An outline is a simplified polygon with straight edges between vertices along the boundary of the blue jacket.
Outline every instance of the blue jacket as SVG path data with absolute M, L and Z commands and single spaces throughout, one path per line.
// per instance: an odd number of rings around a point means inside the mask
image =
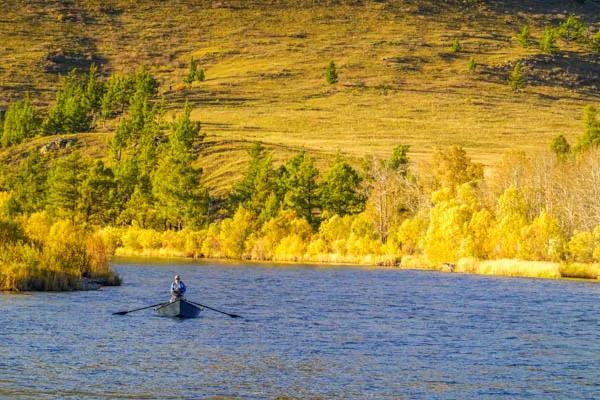
M 186 291 L 186 287 L 182 280 L 179 284 L 179 285 L 175 282 L 172 283 L 171 288 L 171 293 L 175 292 L 175 290 L 179 289 L 179 295 L 183 295 Z

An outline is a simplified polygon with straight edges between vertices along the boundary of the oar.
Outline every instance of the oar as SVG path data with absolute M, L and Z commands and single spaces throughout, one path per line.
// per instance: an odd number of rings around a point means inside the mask
M 195 305 L 212 310 L 213 311 L 227 315 L 232 318 L 241 318 L 241 316 L 234 314 L 232 314 L 218 310 L 202 304 L 193 302 L 189 300 L 185 300 Z
M 146 309 L 166 304 L 165 302 L 161 302 L 163 303 L 159 303 L 145 307 L 140 308 L 126 311 L 121 311 L 113 313 L 113 315 L 125 315 L 129 313 Z

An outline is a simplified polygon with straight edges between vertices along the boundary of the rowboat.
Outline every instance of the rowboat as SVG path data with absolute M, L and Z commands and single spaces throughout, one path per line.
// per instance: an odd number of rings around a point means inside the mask
M 159 316 L 167 317 L 182 318 L 194 318 L 198 317 L 201 311 L 201 308 L 189 302 L 184 299 L 180 299 L 170 303 L 160 306 L 155 309 Z

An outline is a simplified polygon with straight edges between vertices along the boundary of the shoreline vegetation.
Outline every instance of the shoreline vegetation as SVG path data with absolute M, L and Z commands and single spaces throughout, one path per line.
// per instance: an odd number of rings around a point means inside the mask
M 241 177 L 224 196 L 211 194 L 203 182 L 202 160 L 198 153 L 203 143 L 200 122 L 192 120 L 190 104 L 170 119 L 165 117 L 165 104 L 157 97 L 159 83 L 146 68 L 127 75 L 112 75 L 104 81 L 94 67 L 85 74 L 71 73 L 63 77 L 53 105 L 47 110 L 37 110 L 27 98 L 8 107 L 2 129 L 2 146 L 7 149 L 41 135 L 56 135 L 90 131 L 98 119 L 115 125 L 106 154 L 91 159 L 66 143 L 55 148 L 32 148 L 13 164 L 0 165 L 0 290 L 71 290 L 81 288 L 85 279 L 119 285 L 120 280 L 107 264 L 111 254 L 175 254 L 196 257 L 267 261 L 373 264 L 497 275 L 548 278 L 571 277 L 597 279 L 600 260 L 600 150 L 600 123 L 597 110 L 592 104 L 584 109 L 582 135 L 573 146 L 559 134 L 543 153 L 531 155 L 519 150 L 508 151 L 487 177 L 482 164 L 472 161 L 464 148 L 456 145 L 436 149 L 428 163 L 416 164 L 410 159 L 410 146 L 398 143 L 386 157 L 369 155 L 354 163 L 338 151 L 324 168 L 319 168 L 313 155 L 303 150 L 278 164 L 261 142 L 255 142 L 248 152 L 249 161 Z
M 121 282 L 119 276 L 109 268 L 109 257 L 101 237 L 96 233 L 90 233 L 68 220 L 62 220 L 52 223 L 46 214 L 35 214 L 17 223 L 0 220 L 0 291 L 48 291 L 93 290 L 103 286 L 118 286 Z
M 114 248 L 114 256 L 121 257 L 166 258 L 180 258 L 192 260 L 199 259 L 223 261 L 249 261 L 255 263 L 266 263 L 301 264 L 347 266 L 380 267 L 415 270 L 426 270 L 450 273 L 458 273 L 506 277 L 534 278 L 543 279 L 578 279 L 600 281 L 600 263 L 591 263 L 540 261 L 532 261 L 516 259 L 481 260 L 470 257 L 460 258 L 456 264 L 445 263 L 433 264 L 423 255 L 407 255 L 396 258 L 387 256 L 379 257 L 369 255 L 361 257 L 351 256 L 341 257 L 335 254 L 322 254 L 315 258 L 307 257 L 275 258 L 267 260 L 247 258 L 235 259 L 224 257 L 201 257 L 188 249 L 184 248 L 164 247 L 145 248 L 138 246 L 134 248 L 121 246 Z M 114 233 L 101 232 L 105 241 L 115 240 Z M 158 234 L 158 232 L 146 233 L 146 235 Z

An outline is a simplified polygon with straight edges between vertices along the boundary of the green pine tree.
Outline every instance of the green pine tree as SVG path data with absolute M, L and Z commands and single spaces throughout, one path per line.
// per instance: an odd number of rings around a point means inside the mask
M 568 142 L 564 135 L 561 134 L 555 137 L 552 141 L 550 147 L 551 151 L 556 155 L 558 159 L 562 160 L 566 159 L 571 152 L 571 147 Z
M 9 214 L 13 216 L 19 214 L 28 214 L 42 210 L 45 206 L 47 186 L 47 172 L 44 160 L 39 155 L 37 152 L 30 152 L 27 158 L 20 162 L 16 174 L 7 180 L 11 189 L 11 194 L 8 203 Z
M 524 25 L 521 30 L 519 34 L 515 37 L 520 46 L 524 48 L 528 48 L 531 44 L 531 37 L 530 28 L 528 25 Z
M 327 173 L 321 186 L 320 195 L 320 200 L 323 210 L 335 214 L 342 216 L 361 212 L 364 208 L 366 197 L 360 190 L 362 179 L 356 171 L 338 154 L 333 164 Z
M 261 214 L 265 205 L 272 194 L 276 194 L 277 204 L 285 193 L 285 188 L 282 189 L 278 187 L 278 177 L 276 172 L 273 167 L 272 155 L 268 152 L 260 142 L 255 142 L 248 151 L 248 154 L 250 159 L 245 173 L 242 179 L 235 184 L 230 199 L 230 210 L 236 210 L 240 205 L 257 217 Z
M 79 199 L 79 187 L 85 176 L 86 166 L 82 160 L 80 154 L 75 152 L 68 156 L 68 157 L 57 159 L 52 166 L 49 172 L 48 180 L 47 203 L 46 207 L 51 216 L 62 218 L 68 218 L 75 220 L 77 213 L 77 207 Z
M 589 41 L 589 45 L 592 51 L 599 53 L 600 53 L 600 31 L 599 31 L 590 37 Z
M 189 64 L 188 72 L 184 80 L 185 83 L 190 84 L 194 82 L 197 78 L 198 71 L 197 70 L 197 65 L 195 59 L 192 57 L 190 61 L 190 66 Z
M 410 145 L 397 145 L 393 151 L 389 162 L 389 166 L 392 170 L 397 171 L 401 173 L 401 175 L 406 176 L 408 172 L 408 168 L 410 163 L 409 155 Z
M 103 226 L 116 222 L 116 212 L 113 208 L 114 200 L 116 193 L 115 179 L 112 170 L 106 167 L 101 160 L 97 160 L 87 171 L 79 187 L 78 209 L 83 217 L 84 221 L 99 226 Z
M 317 179 L 320 171 L 316 168 L 314 159 L 308 156 L 303 151 L 289 160 L 286 165 L 283 173 L 281 179 L 282 184 L 285 189 L 285 193 L 283 202 L 285 207 L 295 211 L 296 215 L 306 219 L 310 224 L 316 224 L 315 215 L 318 205 L 318 193 L 319 187 L 317 183 Z
M 92 104 L 86 93 L 85 84 L 77 74 L 76 70 L 72 70 L 69 74 L 61 78 L 59 88 L 56 95 L 56 99 L 43 124 L 43 129 L 46 134 L 69 133 L 86 132 L 92 129 L 93 121 L 93 109 Z
M 27 139 L 36 135 L 40 132 L 40 118 L 38 112 L 31 103 L 28 95 L 24 99 L 11 104 L 6 111 L 2 133 L 0 137 L 0 145 L 5 148 L 22 142 Z
M 558 35 L 563 39 L 569 41 L 581 40 L 584 36 L 586 28 L 585 24 L 582 22 L 580 18 L 574 15 L 569 15 L 566 20 L 561 23 L 557 31 Z
M 509 76 L 508 81 L 510 86 L 514 91 L 518 91 L 524 88 L 526 84 L 521 64 L 517 62 L 514 66 Z
M 559 52 L 559 49 L 556 42 L 556 32 L 554 29 L 547 27 L 544 31 L 543 36 L 540 42 L 540 49 L 544 52 L 548 54 L 555 54 Z
M 164 229 L 164 221 L 161 221 L 155 206 L 156 200 L 152 194 L 152 186 L 150 178 L 146 176 L 141 179 L 139 184 L 135 188 L 131 196 L 126 203 L 124 208 L 120 214 L 118 220 L 119 224 L 138 226 L 145 229 L 153 228 L 156 229 Z
M 90 67 L 85 83 L 85 95 L 89 104 L 94 111 L 100 111 L 102 99 L 106 88 L 105 87 L 104 83 L 99 80 L 98 67 L 93 63 Z
M 584 108 L 583 124 L 584 126 L 584 133 L 579 139 L 576 149 L 579 152 L 584 151 L 592 147 L 600 146 L 600 122 L 598 118 L 598 110 L 593 106 L 589 105 Z
M 475 72 L 477 67 L 477 64 L 474 58 L 472 57 L 471 57 L 468 63 L 468 70 L 471 72 Z
M 452 43 L 451 49 L 453 53 L 457 53 L 461 51 L 462 50 L 462 46 L 460 42 L 457 38 L 455 38 Z
M 156 198 L 158 213 L 168 228 L 199 227 L 207 222 L 208 202 L 208 192 L 201 184 L 202 170 L 194 167 L 192 163 L 195 159 L 193 147 L 196 140 L 201 138 L 199 133 L 200 125 L 190 120 L 190 107 L 186 105 L 186 109 L 172 125 L 168 145 L 160 159 L 156 168 L 152 175 L 152 194 Z
M 146 92 L 142 90 L 137 90 L 132 100 L 126 116 L 120 120 L 110 144 L 111 153 L 114 159 L 119 161 L 126 157 L 131 157 L 135 158 L 139 161 L 142 174 L 149 174 L 156 165 L 158 148 L 164 136 L 161 129 L 163 118 L 163 109 L 161 103 L 151 103 Z
M 135 91 L 135 82 L 132 76 L 127 76 L 117 73 L 111 75 L 105 85 L 105 90 L 100 103 L 100 115 L 105 118 L 110 118 L 120 113 L 124 112 L 126 107 L 128 106 Z
M 326 79 L 327 83 L 332 84 L 334 84 L 338 82 L 338 75 L 334 61 L 331 61 L 328 65 L 326 69 Z
M 131 224 L 131 220 L 126 218 L 122 218 L 121 215 L 132 198 L 134 192 L 139 186 L 143 186 L 147 193 L 152 191 L 149 176 L 141 173 L 138 160 L 135 158 L 126 158 L 115 164 L 113 168 L 115 179 L 115 195 L 112 197 L 113 201 L 111 208 L 116 216 L 118 214 L 118 224 Z

